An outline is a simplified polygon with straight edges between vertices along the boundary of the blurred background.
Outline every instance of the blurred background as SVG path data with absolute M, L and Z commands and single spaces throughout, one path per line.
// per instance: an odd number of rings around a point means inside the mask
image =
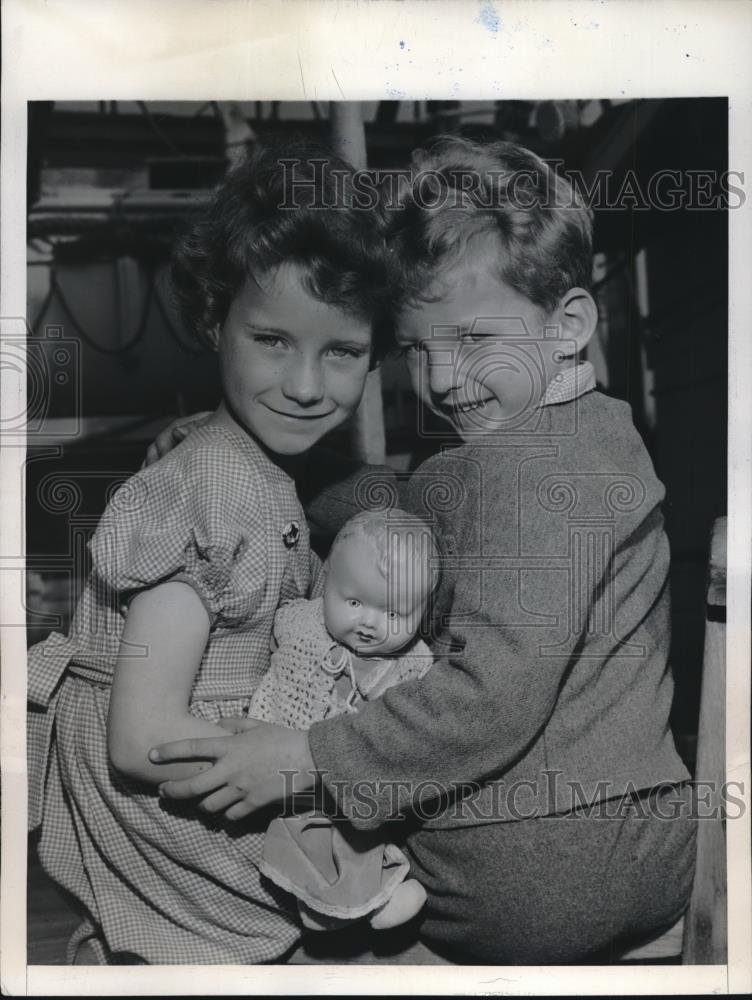
M 327 142 L 332 131 L 333 106 L 323 102 L 98 102 L 30 102 L 28 158 L 29 446 L 27 472 L 28 623 L 30 643 L 67 626 L 85 559 L 85 544 L 112 489 L 140 466 L 148 443 L 174 417 L 214 407 L 220 398 L 215 357 L 188 338 L 172 307 L 167 271 L 171 244 L 234 160 L 270 133 L 314 135 Z M 472 137 L 515 139 L 592 185 L 607 171 L 607 191 L 595 213 L 594 287 L 600 314 L 599 330 L 588 351 L 602 391 L 628 401 L 668 494 L 664 513 L 672 549 L 673 666 L 677 687 L 673 721 L 682 755 L 692 764 L 702 663 L 705 575 L 710 525 L 726 509 L 727 341 L 727 215 L 724 209 L 648 205 L 644 195 L 658 171 L 679 171 L 684 190 L 693 177 L 708 206 L 727 167 L 727 101 L 721 98 L 605 101 L 381 101 L 361 104 L 369 169 L 406 168 L 412 150 L 439 133 L 458 132 Z M 415 400 L 402 364 L 390 360 L 381 371 L 381 392 L 389 465 L 409 469 L 440 444 L 418 438 Z M 328 443 L 344 453 L 353 451 L 352 437 L 344 430 Z

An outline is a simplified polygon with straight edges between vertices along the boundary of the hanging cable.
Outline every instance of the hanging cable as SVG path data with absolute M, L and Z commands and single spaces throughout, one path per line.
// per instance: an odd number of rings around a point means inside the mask
M 154 284 L 154 299 L 156 306 L 169 335 L 178 347 L 182 351 L 188 355 L 195 357 L 209 353 L 208 348 L 195 347 L 183 341 L 183 340 L 173 323 L 168 310 L 160 294 L 158 284 L 155 277 Z
M 137 327 L 134 333 L 127 342 L 117 347 L 109 347 L 99 343 L 83 326 L 71 307 L 60 286 L 56 270 L 53 266 L 50 270 L 50 283 L 44 299 L 31 325 L 32 332 L 35 336 L 53 300 L 57 298 L 72 326 L 82 341 L 94 350 L 108 356 L 116 356 L 126 353 L 140 342 L 146 331 L 152 302 L 156 303 L 157 309 L 169 336 L 182 352 L 190 356 L 197 357 L 209 352 L 199 347 L 193 347 L 184 341 L 172 321 L 168 311 L 158 291 L 155 272 L 148 271 L 147 287 Z
M 56 269 L 52 268 L 50 274 L 50 299 L 56 296 L 65 313 L 81 340 L 94 350 L 109 356 L 115 356 L 120 355 L 130 350 L 142 339 L 146 329 L 153 291 L 154 282 L 151 276 L 144 299 L 139 323 L 132 337 L 126 343 L 115 348 L 108 347 L 99 343 L 87 332 L 73 312 L 59 285 Z
M 36 332 L 46 314 L 53 297 L 54 297 L 54 289 L 52 285 L 52 281 L 50 281 L 46 294 L 36 316 L 32 322 L 31 327 L 32 334 L 36 335 Z

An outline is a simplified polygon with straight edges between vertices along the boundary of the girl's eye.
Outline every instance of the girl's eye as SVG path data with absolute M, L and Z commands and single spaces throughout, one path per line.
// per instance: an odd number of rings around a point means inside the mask
M 389 612 L 387 617 L 391 621 L 395 621 L 399 619 L 400 617 L 399 613 L 392 611 L 390 612 Z
M 285 342 L 282 337 L 274 334 L 254 334 L 253 338 L 255 342 L 271 348 L 281 347 L 285 345 Z
M 347 605 L 352 608 L 356 608 L 360 607 L 360 602 L 359 600 L 350 598 L 352 599 L 347 599 Z

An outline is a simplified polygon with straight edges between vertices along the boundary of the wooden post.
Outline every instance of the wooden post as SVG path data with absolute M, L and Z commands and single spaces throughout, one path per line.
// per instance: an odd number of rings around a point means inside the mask
M 222 101 L 215 104 L 221 116 L 225 130 L 225 149 L 227 161 L 230 169 L 238 165 L 246 156 L 250 145 L 255 139 L 255 134 L 245 117 L 237 101 Z
M 682 964 L 723 965 L 727 960 L 727 868 L 723 789 L 725 778 L 725 686 L 726 520 L 725 516 L 716 520 L 712 529 L 707 592 L 705 644 L 695 774 L 698 785 L 698 803 L 696 869 L 687 914 L 668 931 L 620 954 L 620 961 L 646 961 L 682 955 Z
M 727 868 L 725 827 L 720 815 L 724 805 L 721 790 L 725 781 L 725 726 L 726 688 L 725 684 L 726 530 L 726 518 L 720 518 L 713 524 L 709 570 L 705 643 L 695 777 L 710 793 L 706 804 L 718 811 L 716 818 L 700 817 L 697 826 L 697 862 L 692 894 L 685 922 L 683 964 L 725 964 L 727 943 Z
M 361 403 L 355 415 L 353 425 L 353 445 L 357 457 L 370 464 L 384 464 L 386 452 L 383 407 L 380 372 L 376 370 L 368 375 L 366 386 Z M 357 102 L 333 102 L 330 106 L 331 135 L 333 150 L 357 169 L 364 169 L 367 165 L 366 146 L 361 104 Z

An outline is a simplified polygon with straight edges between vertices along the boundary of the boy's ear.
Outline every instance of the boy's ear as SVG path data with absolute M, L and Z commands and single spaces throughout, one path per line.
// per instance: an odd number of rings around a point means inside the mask
M 596 328 L 598 320 L 598 309 L 591 295 L 583 288 L 576 287 L 569 290 L 563 297 L 558 308 L 558 317 L 562 341 L 570 343 L 561 349 L 564 356 L 574 356 L 585 348 L 592 336 Z

